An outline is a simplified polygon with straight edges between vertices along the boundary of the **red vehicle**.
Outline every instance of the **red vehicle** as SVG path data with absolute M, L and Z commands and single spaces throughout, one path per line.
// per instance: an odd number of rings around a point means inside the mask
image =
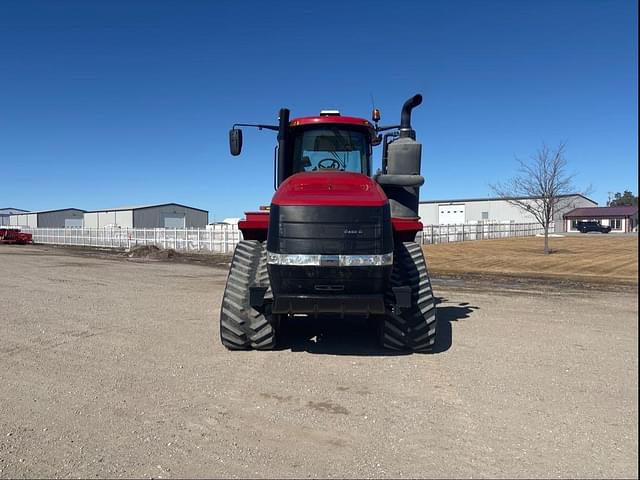
M 244 237 L 235 250 L 223 297 L 220 318 L 221 341 L 229 349 L 271 349 L 275 347 L 281 321 L 286 315 L 363 315 L 377 322 L 380 341 L 385 348 L 425 352 L 434 345 L 436 330 L 435 305 L 423 251 L 414 238 L 423 228 L 418 216 L 419 188 L 425 181 L 420 174 L 421 149 L 411 125 L 411 110 L 423 102 L 420 94 L 404 102 L 400 125 L 378 126 L 379 111 L 374 109 L 371 123 L 365 119 L 341 115 L 336 111 L 322 111 L 320 116 L 289 119 L 289 109 L 280 109 L 279 125 L 235 124 L 229 134 L 231 155 L 239 155 L 242 147 L 242 131 L 237 127 L 247 126 L 278 131 L 278 144 L 274 167 L 274 186 L 276 190 L 268 209 L 248 213 L 238 225 Z M 374 173 L 372 169 L 372 149 L 382 143 L 382 168 Z
M 22 233 L 18 227 L 6 226 L 2 226 L 0 229 L 0 243 L 11 244 L 24 244 L 33 243 L 32 234 L 23 232 Z

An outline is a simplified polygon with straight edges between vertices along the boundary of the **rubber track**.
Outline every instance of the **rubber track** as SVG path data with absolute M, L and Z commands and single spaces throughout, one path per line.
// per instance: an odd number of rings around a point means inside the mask
M 405 309 L 397 309 L 388 313 L 383 319 L 380 331 L 381 342 L 384 347 L 397 350 L 426 351 L 430 350 L 435 342 L 437 321 L 435 304 L 426 263 L 421 247 L 414 242 L 406 242 L 397 246 L 394 252 L 394 264 L 391 276 L 391 287 L 410 286 L 412 291 L 412 307 Z M 390 305 L 395 302 L 395 297 L 390 287 L 386 296 L 386 302 Z
M 220 316 L 220 337 L 224 346 L 232 350 L 263 349 L 271 349 L 275 347 L 276 333 L 267 316 L 251 307 L 249 301 L 249 286 L 267 286 L 266 298 L 272 297 L 267 268 L 265 246 L 259 242 L 251 240 L 243 240 L 236 247 L 232 261 L 223 297 Z

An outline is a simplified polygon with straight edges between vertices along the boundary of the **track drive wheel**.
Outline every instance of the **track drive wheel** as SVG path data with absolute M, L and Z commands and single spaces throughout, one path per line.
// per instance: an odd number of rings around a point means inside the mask
M 421 246 L 414 242 L 405 242 L 396 246 L 394 253 L 394 262 L 389 289 L 386 296 L 387 305 L 394 305 L 390 311 L 382 319 L 379 330 L 380 341 L 383 347 L 398 350 L 408 350 L 418 352 L 429 351 L 435 343 L 436 331 L 436 308 L 426 263 Z M 407 308 L 401 308 L 395 305 L 396 298 L 391 288 L 409 286 L 411 290 L 411 306 Z
M 259 311 L 250 306 L 250 286 L 257 286 L 268 287 L 265 296 L 265 300 L 272 298 L 266 259 L 266 248 L 261 242 L 253 240 L 243 240 L 238 243 L 234 253 L 223 297 L 220 316 L 220 335 L 223 345 L 229 350 L 245 350 L 252 349 L 269 350 L 274 348 L 276 343 L 276 318 L 270 314 L 270 306 L 268 302 Z

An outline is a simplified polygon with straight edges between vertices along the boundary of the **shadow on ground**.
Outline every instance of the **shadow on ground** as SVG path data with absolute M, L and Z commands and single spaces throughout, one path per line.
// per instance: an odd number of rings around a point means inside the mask
M 450 302 L 446 299 L 441 297 L 436 297 L 436 303 L 438 324 L 437 328 L 436 341 L 433 349 L 432 354 L 445 352 L 450 349 L 453 343 L 452 322 L 456 322 L 460 320 L 468 319 L 475 310 L 479 309 L 479 307 L 470 305 L 467 301 L 456 304 L 442 305 Z
M 411 352 L 394 351 L 382 348 L 379 344 L 375 324 L 367 319 L 355 317 L 347 317 L 343 319 L 328 316 L 316 318 L 301 318 L 289 319 L 281 324 L 281 334 L 278 344 L 278 350 L 290 350 L 294 352 L 306 352 L 318 354 L 343 355 L 381 356 L 407 355 Z M 477 307 L 465 302 L 454 305 L 441 305 L 448 302 L 448 299 L 436 298 L 438 323 L 436 341 L 432 354 L 445 352 L 451 348 L 453 343 L 452 322 L 468 319 Z

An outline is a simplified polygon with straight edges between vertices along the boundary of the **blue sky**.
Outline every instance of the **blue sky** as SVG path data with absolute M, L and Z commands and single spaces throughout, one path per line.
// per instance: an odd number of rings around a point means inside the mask
M 5 1 L 0 3 L 0 207 L 41 209 L 71 206 L 92 209 L 124 205 L 174 201 L 210 210 L 210 221 L 233 216 L 271 201 L 274 132 L 246 130 L 243 154 L 236 158 L 228 154 L 227 131 L 234 122 L 275 123 L 279 107 L 290 107 L 293 116 L 314 115 L 322 108 L 338 108 L 344 113 L 369 118 L 372 94 L 386 124 L 398 122 L 402 101 L 420 91 L 426 100 L 414 113 L 414 126 L 423 145 L 423 174 L 427 180 L 421 192 L 422 199 L 489 196 L 489 183 L 506 179 L 516 171 L 515 156 L 526 158 L 544 142 L 553 145 L 566 140 L 568 161 L 580 189 L 592 183 L 591 197 L 603 205 L 609 191 L 638 190 L 637 91 L 637 7 L 634 1 L 417 1 L 413 2 L 339 1 L 306 2 L 140 1 Z

